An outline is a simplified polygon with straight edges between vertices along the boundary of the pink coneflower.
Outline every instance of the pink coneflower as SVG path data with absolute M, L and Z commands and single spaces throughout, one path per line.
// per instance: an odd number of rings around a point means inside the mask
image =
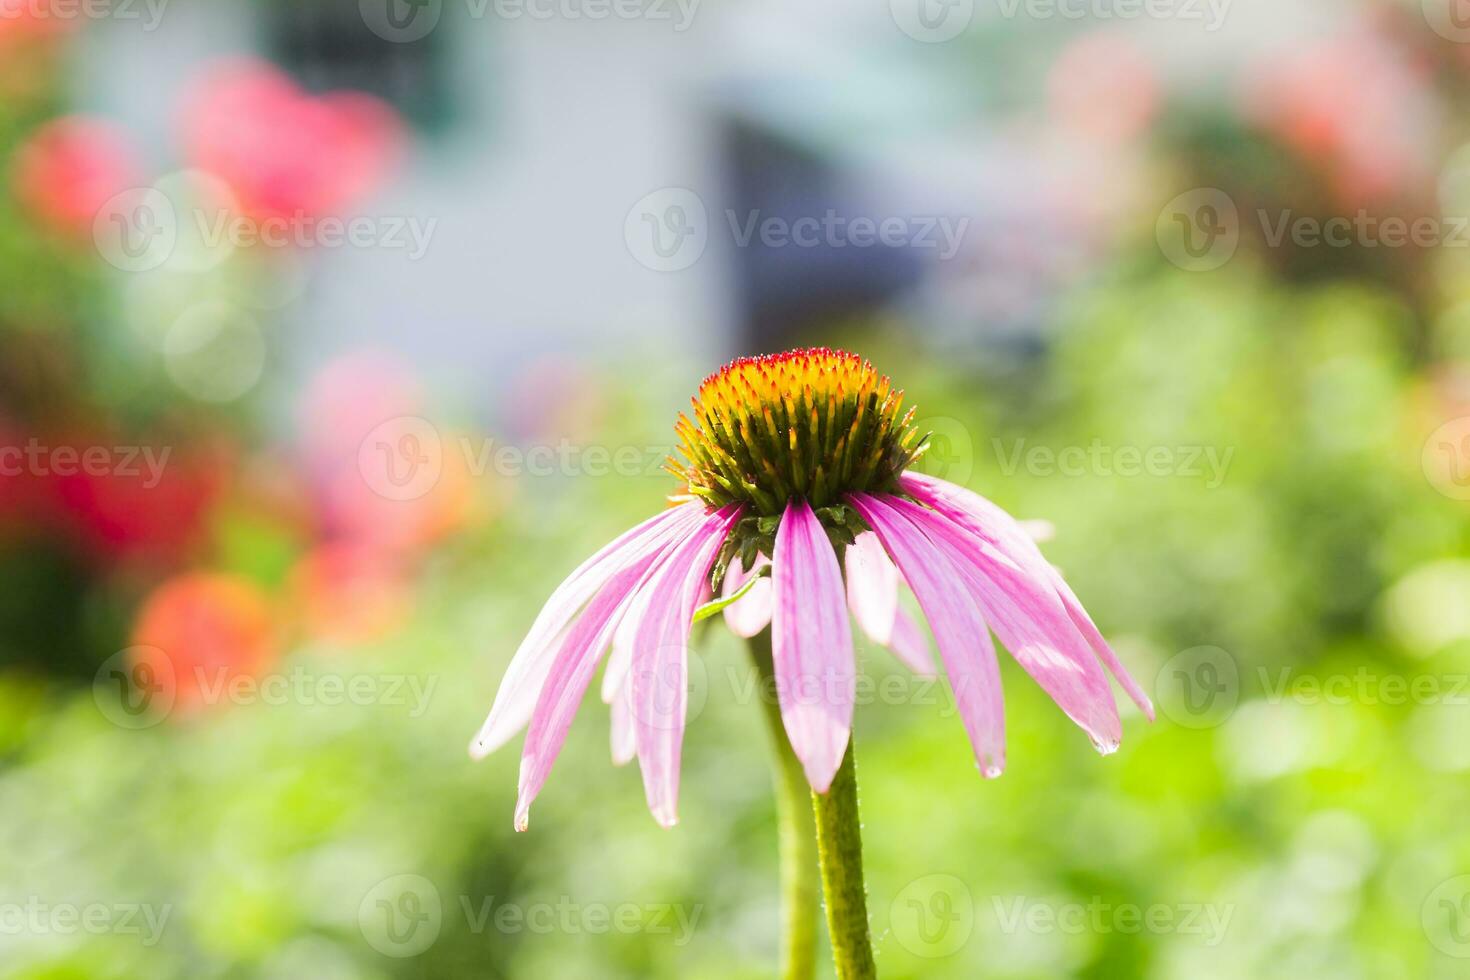
M 857 355 L 820 348 L 736 360 L 705 380 L 678 428 L 684 460 L 670 463 L 687 488 L 672 507 L 628 531 L 582 564 L 551 596 L 510 664 L 488 718 L 470 748 L 480 758 L 529 725 L 522 756 L 515 826 L 523 830 L 596 668 L 611 649 L 602 693 L 613 705 L 614 754 L 639 759 L 649 808 L 662 826 L 675 824 L 686 691 L 688 640 L 697 609 L 715 591 L 729 595 L 769 563 L 769 596 L 750 590 L 726 612 L 736 632 L 749 636 L 769 623 L 778 700 L 786 734 L 814 792 L 827 793 L 848 749 L 855 696 L 856 670 L 849 609 L 863 630 L 918 672 L 933 669 L 922 633 L 897 605 L 898 582 L 906 582 L 928 622 L 983 775 L 994 778 L 1004 769 L 1003 703 L 992 629 L 1021 665 L 1105 754 L 1120 744 L 1121 724 L 1100 659 L 1150 718 L 1151 702 L 1122 666 L 1076 598 L 1018 521 L 968 489 L 909 470 L 923 447 L 898 390 Z

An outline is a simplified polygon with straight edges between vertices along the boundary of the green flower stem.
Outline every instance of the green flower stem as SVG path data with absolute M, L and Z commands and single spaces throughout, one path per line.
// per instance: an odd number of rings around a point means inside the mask
M 810 791 L 801 765 L 791 748 L 775 696 L 770 633 L 768 629 L 748 641 L 760 680 L 759 690 L 773 744 L 783 911 L 785 931 L 782 956 L 784 980 L 810 980 L 815 976 L 816 958 L 817 910 L 819 901 L 818 866 L 812 808 L 807 801 Z
M 827 794 L 811 794 L 816 819 L 819 856 L 827 919 L 838 980 L 873 980 L 877 975 L 871 948 L 862 866 L 861 837 L 857 798 L 853 745 L 850 740 L 846 753 Z

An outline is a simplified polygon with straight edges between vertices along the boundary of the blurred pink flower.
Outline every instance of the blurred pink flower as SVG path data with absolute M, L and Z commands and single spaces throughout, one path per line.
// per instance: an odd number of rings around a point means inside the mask
M 19 201 L 49 229 L 67 238 L 90 240 L 94 218 L 110 197 L 138 183 L 140 170 L 131 144 L 120 131 L 103 121 L 77 116 L 55 119 L 35 131 L 19 150 L 14 161 L 13 185 Z
M 255 218 L 341 216 L 382 184 L 401 152 L 404 135 L 398 116 L 380 99 L 358 92 L 305 93 L 281 70 L 261 61 L 243 60 L 222 63 L 202 82 L 188 102 L 182 116 L 184 144 L 190 162 L 224 180 L 235 194 L 242 213 Z
M 847 749 L 855 699 L 856 663 L 848 612 L 851 607 L 861 627 L 921 674 L 934 672 L 926 642 L 896 602 L 900 579 L 911 587 L 934 635 L 982 774 L 997 777 L 1004 767 L 1003 703 L 991 628 L 1020 663 L 1104 753 L 1117 748 L 1122 728 L 1103 664 L 1152 718 L 1151 702 L 1118 661 L 1074 595 L 1017 520 L 971 491 L 906 469 L 916 456 L 901 394 L 857 356 L 822 348 L 737 360 L 707 379 L 693 402 L 694 422 L 681 416 L 677 429 L 687 463 L 669 466 L 687 482 L 683 502 L 633 528 L 585 562 L 552 594 L 507 669 L 489 716 L 471 744 L 471 755 L 482 758 L 529 725 L 522 753 L 515 826 L 523 831 L 595 670 L 611 647 L 601 693 L 612 704 L 614 760 L 638 757 L 650 811 L 664 827 L 675 824 L 686 705 L 689 630 L 723 552 L 736 575 L 770 564 L 770 592 L 743 594 L 752 607 L 731 615 L 736 631 L 748 634 L 769 619 L 777 695 L 787 736 L 814 792 L 826 793 Z M 846 584 L 834 540 L 846 540 Z
M 1440 111 L 1432 90 L 1429 66 L 1366 25 L 1352 25 L 1327 38 L 1288 45 L 1253 70 L 1245 90 L 1245 113 L 1296 153 L 1326 174 L 1339 206 L 1356 208 L 1379 204 L 1432 184 Z
M 408 558 L 475 517 L 480 500 L 475 496 L 475 481 L 458 432 L 441 430 L 425 417 L 428 413 L 420 383 L 404 363 L 387 352 L 361 351 L 336 359 L 315 376 L 300 400 L 299 415 L 305 466 L 325 538 Z M 382 468 L 396 461 L 383 459 L 380 449 L 393 453 L 406 432 L 416 432 L 427 426 L 423 451 L 431 455 L 437 477 L 419 492 L 393 495 L 381 480 Z
M 1107 144 L 1123 143 L 1137 138 L 1144 133 L 1157 114 L 1160 102 L 1159 84 L 1153 69 L 1142 51 L 1124 35 L 1109 31 L 1097 31 L 1080 35 L 1064 47 L 1051 67 L 1047 79 L 1048 105 L 1051 117 L 1074 134 L 1087 140 Z

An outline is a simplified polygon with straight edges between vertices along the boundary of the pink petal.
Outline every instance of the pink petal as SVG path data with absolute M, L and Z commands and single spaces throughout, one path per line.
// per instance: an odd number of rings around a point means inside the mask
M 918 676 L 928 678 L 937 677 L 938 672 L 932 657 L 927 639 L 921 626 L 901 607 L 896 610 L 895 621 L 892 637 L 888 647 L 900 661 Z
M 952 563 L 918 526 L 883 499 L 858 492 L 847 497 L 877 534 L 913 590 L 935 636 L 961 716 L 971 740 L 981 772 L 988 777 L 999 776 L 1004 767 L 1004 710 L 997 661 L 986 623 Z
M 898 604 L 898 571 L 886 554 L 877 535 L 871 532 L 863 532 L 845 550 L 846 591 L 848 604 L 854 617 L 866 635 L 876 643 L 886 646 L 891 640 Z
M 592 600 L 571 630 L 555 658 L 534 709 L 522 754 L 515 822 L 516 830 L 526 830 L 529 807 L 541 790 L 560 751 L 587 687 L 608 645 L 620 611 L 624 609 L 634 589 L 643 582 L 648 571 L 665 561 L 678 544 L 678 540 L 669 540 L 658 550 L 645 553 L 617 573 Z
M 615 615 L 616 624 L 613 635 L 612 648 L 602 682 L 601 695 L 603 702 L 611 704 L 619 690 L 628 686 L 625 682 L 633 661 L 633 649 L 638 627 L 647 613 L 648 603 L 652 593 L 646 586 L 660 570 L 661 565 L 655 565 L 646 571 L 642 580 Z
M 840 567 L 827 534 L 808 504 L 800 499 L 789 502 L 776 533 L 773 558 L 772 654 L 780 709 L 793 751 L 801 762 L 814 791 L 825 794 L 843 758 L 850 736 L 856 685 L 856 665 Z
M 1121 725 L 1106 677 L 1046 579 L 1035 579 L 1000 554 L 989 542 L 981 541 L 942 514 L 902 499 L 893 499 L 892 506 L 909 517 L 946 554 L 971 591 L 985 618 L 1012 655 L 1074 722 L 1086 730 L 1100 751 L 1113 752 L 1121 739 Z
M 723 614 L 729 629 L 739 637 L 746 638 L 756 636 L 770 623 L 772 614 L 772 584 L 768 576 L 757 581 L 743 597 L 723 610 Z M 748 573 L 744 568 L 738 556 L 731 562 L 722 587 L 722 596 L 728 596 L 739 590 L 752 575 L 771 562 L 761 553 Z
M 587 601 L 623 567 L 651 549 L 656 549 L 667 536 L 680 532 L 702 512 L 702 504 L 689 504 L 663 511 L 620 536 L 583 563 L 553 592 L 509 664 L 486 722 L 471 743 L 470 753 L 475 758 L 486 756 L 514 736 L 529 720 L 559 644 L 558 639 Z
M 612 760 L 615 766 L 624 766 L 636 756 L 636 732 L 631 702 L 632 685 L 624 682 L 611 700 L 611 741 Z
M 846 550 L 845 557 L 847 596 L 849 608 L 865 634 L 875 642 L 889 648 L 900 661 L 920 676 L 932 677 L 938 674 L 922 629 L 898 605 L 899 574 L 874 532 L 862 532 Z
M 712 514 L 686 535 L 652 580 L 641 588 L 650 595 L 634 636 L 631 674 L 632 704 L 635 714 L 636 746 L 650 811 L 661 825 L 668 827 L 677 823 L 677 800 L 682 738 L 686 716 L 688 643 L 693 615 L 706 588 L 706 577 L 728 532 L 739 518 L 741 507 L 732 505 Z
M 1070 619 L 1088 642 L 1095 654 L 1149 719 L 1154 719 L 1154 710 L 1149 698 L 1121 663 L 1061 575 L 1046 561 L 1023 525 L 992 502 L 966 488 L 910 470 L 900 478 L 901 485 L 907 493 L 945 515 L 978 537 L 993 544 L 997 550 L 1032 576 L 1049 582 L 1057 593 Z

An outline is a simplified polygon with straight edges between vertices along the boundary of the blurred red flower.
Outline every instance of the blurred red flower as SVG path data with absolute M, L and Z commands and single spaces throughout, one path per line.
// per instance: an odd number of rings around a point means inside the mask
M 101 473 L 79 468 L 63 474 L 51 473 L 46 477 L 62 528 L 95 557 L 106 562 L 142 560 L 165 568 L 183 561 L 200 541 L 209 512 L 229 485 L 234 466 L 232 453 L 225 447 L 149 447 L 146 455 L 142 447 L 112 450 L 115 441 L 92 438 L 57 440 L 56 445 L 108 447 L 114 464 Z
M 190 162 L 224 180 L 231 188 L 243 213 L 253 218 L 340 216 L 383 182 L 398 157 L 404 136 L 395 112 L 378 98 L 355 92 L 305 93 L 282 71 L 261 61 L 241 60 L 220 64 L 202 83 L 186 105 L 182 117 L 184 144 Z
M 138 183 L 140 171 L 131 145 L 119 130 L 102 121 L 79 116 L 59 118 L 39 128 L 20 148 L 14 161 L 13 184 L 18 199 L 46 228 L 71 239 L 86 239 L 91 235 L 94 217 L 110 197 Z
M 166 581 L 148 596 L 137 615 L 132 635 L 135 660 L 152 668 L 151 675 L 170 687 L 174 704 L 185 711 L 219 703 L 229 698 L 230 683 L 237 678 L 260 676 L 275 660 L 279 652 L 278 628 L 268 598 L 258 586 L 246 578 L 226 574 L 190 573 Z

